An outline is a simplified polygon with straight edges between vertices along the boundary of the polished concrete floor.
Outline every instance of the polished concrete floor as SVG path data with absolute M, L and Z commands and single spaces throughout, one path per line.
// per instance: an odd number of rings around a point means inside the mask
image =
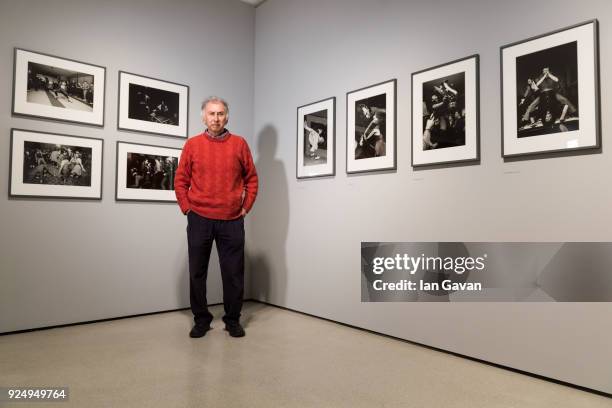
M 247 303 L 243 314 L 247 337 L 239 339 L 230 338 L 219 319 L 222 309 L 214 306 L 214 329 L 201 339 L 188 338 L 191 321 L 190 312 L 184 311 L 5 336 L 0 337 L 0 386 L 69 386 L 70 398 L 67 403 L 4 404 L 0 406 L 33 407 L 398 407 L 438 408 L 563 407 L 612 408 L 610 399 L 482 364 L 318 319 L 256 303 Z

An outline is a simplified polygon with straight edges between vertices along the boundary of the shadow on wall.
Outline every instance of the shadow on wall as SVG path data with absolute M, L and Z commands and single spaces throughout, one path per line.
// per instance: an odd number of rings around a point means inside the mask
M 265 301 L 276 304 L 285 305 L 287 278 L 286 241 L 288 233 L 289 213 L 288 180 L 283 162 L 275 157 L 278 143 L 278 132 L 272 125 L 266 125 L 258 135 L 258 146 L 256 165 L 259 178 L 259 191 L 256 203 L 251 215 L 250 238 L 246 260 L 251 274 L 251 294 L 254 299 Z

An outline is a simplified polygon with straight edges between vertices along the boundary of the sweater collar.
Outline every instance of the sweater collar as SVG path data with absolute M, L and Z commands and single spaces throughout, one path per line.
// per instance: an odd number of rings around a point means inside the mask
M 209 133 L 208 129 L 207 128 L 204 132 L 204 135 L 213 140 L 220 141 L 224 140 L 225 139 L 229 136 L 230 133 L 229 132 L 225 127 L 222 132 L 219 135 L 215 136 Z

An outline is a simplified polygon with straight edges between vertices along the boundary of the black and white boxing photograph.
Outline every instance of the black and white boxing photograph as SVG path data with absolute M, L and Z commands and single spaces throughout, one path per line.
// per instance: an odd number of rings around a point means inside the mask
M 304 149 L 303 154 L 304 166 L 309 166 L 323 164 L 327 163 L 327 111 L 326 109 L 304 115 Z
M 155 122 L 174 126 L 178 126 L 179 118 L 179 94 L 177 93 L 131 83 L 129 85 L 129 102 L 128 117 L 132 119 Z
M 177 202 L 174 190 L 174 181 L 182 149 L 117 141 L 116 184 L 116 200 Z
M 189 106 L 189 86 L 177 83 L 121 71 L 119 75 L 118 115 L 118 129 L 184 138 L 187 138 L 187 130 Z
M 13 95 L 13 110 L 14 114 L 100 126 L 104 125 L 104 97 L 106 68 L 100 66 L 31 51 L 15 48 Z
M 335 97 L 325 99 L 297 107 L 297 122 L 296 178 L 300 179 L 335 175 Z
M 502 156 L 507 157 L 533 154 L 598 148 L 601 143 L 598 27 L 597 19 L 581 23 L 500 47 L 502 104 Z
M 416 167 L 445 163 L 455 163 L 479 160 L 479 55 L 475 54 L 412 73 L 412 153 L 412 165 Z
M 579 129 L 578 92 L 578 68 L 577 41 L 567 43 L 518 57 L 516 60 L 517 108 L 518 138 L 529 137 Z
M 347 92 L 347 173 L 354 173 L 385 170 L 392 170 L 396 168 L 396 97 L 397 79 L 393 79 L 353 91 Z
M 127 152 L 126 180 L 126 188 L 164 190 L 174 190 L 174 178 L 178 162 L 178 157 L 145 154 L 134 152 Z
M 40 197 L 101 199 L 101 186 L 103 139 L 30 131 L 19 129 L 11 129 L 10 184 L 10 195 L 18 197 Z
M 94 101 L 93 97 L 94 79 L 93 75 L 87 73 L 79 72 L 39 63 L 28 62 L 27 102 L 75 110 L 85 111 L 89 112 L 93 111 L 93 105 Z
M 465 125 L 466 121 L 465 102 L 465 71 L 429 81 L 423 83 L 422 119 L 423 125 L 423 150 L 446 148 L 465 145 Z

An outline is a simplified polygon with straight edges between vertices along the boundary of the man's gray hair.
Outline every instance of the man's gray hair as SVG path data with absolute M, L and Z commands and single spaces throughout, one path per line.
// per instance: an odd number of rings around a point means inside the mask
M 210 96 L 203 101 L 201 105 L 201 109 L 203 112 L 206 106 L 209 102 L 211 102 L 220 103 L 224 105 L 224 107 L 226 115 L 229 115 L 229 106 L 227 102 L 222 98 L 215 96 Z

